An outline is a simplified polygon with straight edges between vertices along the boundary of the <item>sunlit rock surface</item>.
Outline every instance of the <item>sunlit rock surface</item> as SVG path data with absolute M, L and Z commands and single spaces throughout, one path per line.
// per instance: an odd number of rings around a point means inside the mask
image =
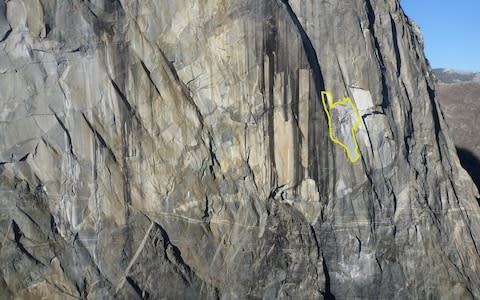
M 480 298 L 480 259 L 477 246 L 480 238 L 480 212 L 477 189 L 461 166 L 438 109 L 431 72 L 423 54 L 421 37 L 415 25 L 404 15 L 397 0 L 313 1 L 249 0 L 181 0 L 109 1 L 1 0 L 0 13 L 0 298 L 39 299 L 106 299 L 215 298 L 226 299 L 399 298 Z M 329 139 L 327 120 L 319 92 L 330 91 L 338 98 L 352 97 L 363 119 L 356 134 L 361 158 L 352 164 L 344 150 Z M 333 117 L 333 124 L 342 128 L 342 118 Z

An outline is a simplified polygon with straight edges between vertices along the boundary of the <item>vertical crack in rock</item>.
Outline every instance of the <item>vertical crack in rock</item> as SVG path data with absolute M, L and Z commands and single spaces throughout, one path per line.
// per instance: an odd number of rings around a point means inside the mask
M 277 28 L 274 24 L 275 20 L 275 16 L 272 16 L 268 19 L 264 21 L 263 28 L 264 38 L 263 43 L 263 47 L 268 60 L 267 62 L 264 61 L 264 57 L 262 57 L 262 67 L 268 66 L 263 72 L 264 79 L 262 83 L 268 85 L 263 87 L 263 95 L 267 95 L 266 111 L 267 115 L 267 124 L 268 146 L 269 152 L 270 174 L 269 182 L 272 187 L 276 187 L 277 185 L 278 179 L 275 156 L 275 144 L 274 121 L 275 106 L 274 101 L 274 83 L 276 70 L 275 69 L 277 59 L 275 51 L 277 43 Z M 265 1 L 266 5 L 265 10 L 274 12 L 271 1 Z
M 315 89 L 314 94 L 309 101 L 309 113 L 308 150 L 309 162 L 308 166 L 309 172 L 309 176 L 314 179 L 321 190 L 321 195 L 326 195 L 328 192 L 328 179 L 321 173 L 327 173 L 329 168 L 329 154 L 328 145 L 325 139 L 327 135 L 320 133 L 326 126 L 322 122 L 326 118 L 322 109 L 320 109 L 320 92 L 325 90 L 325 85 L 324 80 L 316 51 L 309 37 L 287 0 L 280 0 L 292 22 L 300 35 L 305 54 L 312 72 Z M 322 114 L 322 119 L 316 114 Z
M 322 291 L 322 296 L 326 299 L 330 300 L 334 300 L 336 299 L 334 295 L 332 294 L 331 289 L 331 283 L 330 274 L 326 263 L 325 258 L 322 257 L 322 264 L 323 270 L 325 277 L 325 289 L 323 293 Z
M 316 91 L 317 94 L 319 95 L 321 91 L 325 91 L 324 79 L 322 73 L 318 59 L 316 51 L 310 39 L 288 2 L 288 0 L 280 0 L 284 6 L 289 16 L 295 27 L 300 35 L 302 42 L 309 64 L 312 69 Z
M 390 19 L 392 30 L 392 34 L 393 46 L 395 54 L 396 60 L 396 69 L 397 77 L 401 76 L 400 75 L 401 67 L 402 61 L 401 63 L 401 58 L 400 49 L 398 43 L 398 32 L 396 26 L 396 24 L 391 14 L 390 15 Z
M 372 6 L 371 0 L 365 0 L 367 10 L 368 22 L 368 27 L 371 33 L 374 42 L 375 48 L 375 53 L 379 63 L 381 80 L 381 93 L 383 97 L 382 102 L 382 108 L 388 108 L 389 104 L 389 98 L 387 80 L 384 73 L 386 69 L 383 56 L 381 50 L 380 44 L 377 37 L 375 27 L 376 16 L 375 15 L 375 11 Z

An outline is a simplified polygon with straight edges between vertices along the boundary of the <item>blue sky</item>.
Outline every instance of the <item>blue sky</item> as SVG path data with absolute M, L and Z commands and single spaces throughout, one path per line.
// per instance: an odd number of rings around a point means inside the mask
M 401 4 L 406 14 L 416 22 L 420 27 L 424 37 L 425 43 L 425 53 L 430 62 L 432 68 L 439 68 L 443 67 L 480 72 L 480 0 L 401 0 Z

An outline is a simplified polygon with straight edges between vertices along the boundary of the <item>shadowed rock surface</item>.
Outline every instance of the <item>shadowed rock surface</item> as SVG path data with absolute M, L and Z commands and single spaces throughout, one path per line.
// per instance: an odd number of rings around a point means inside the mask
M 199 299 L 426 298 L 480 298 L 480 219 L 477 188 L 461 166 L 435 99 L 434 79 L 424 57 L 420 30 L 405 16 L 397 0 L 316 1 L 312 0 L 177 0 L 113 1 L 0 0 L 0 298 L 48 299 L 169 299 L 184 298 Z M 330 91 L 338 98 L 352 97 L 363 119 L 356 133 L 361 159 L 353 165 L 342 148 L 329 141 L 327 121 L 319 92 Z M 331 122 L 342 128 L 343 119 L 335 115 Z
M 468 150 L 460 148 L 457 148 L 457 152 L 462 165 L 465 169 L 471 176 L 477 187 L 480 187 L 480 160 L 477 155 Z

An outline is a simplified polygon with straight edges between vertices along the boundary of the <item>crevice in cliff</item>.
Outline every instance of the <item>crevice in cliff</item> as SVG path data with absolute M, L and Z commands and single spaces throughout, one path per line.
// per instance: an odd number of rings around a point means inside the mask
M 324 291 L 321 291 L 322 296 L 327 300 L 334 300 L 336 299 L 334 295 L 332 294 L 331 289 L 331 280 L 329 272 L 325 259 L 322 254 L 322 264 L 323 270 L 325 277 L 325 284 Z
M 112 150 L 108 145 L 104 139 L 100 134 L 93 126 L 88 119 L 84 113 L 82 112 L 83 119 L 84 119 L 87 125 L 90 129 L 102 147 L 104 147 L 108 152 L 111 157 L 115 163 L 118 163 L 117 159 Z
M 0 40 L 0 43 L 4 42 L 9 36 L 12 32 L 12 31 L 11 27 Z
M 278 0 L 283 3 L 290 18 L 298 31 L 300 35 L 307 59 L 312 70 L 316 90 L 318 94 L 325 89 L 324 81 L 322 73 L 318 59 L 316 51 L 309 37 L 295 13 L 290 5 L 287 0 Z
M 425 81 L 426 86 L 428 91 L 429 98 L 432 111 L 431 110 L 432 117 L 434 124 L 434 128 L 435 132 L 434 133 L 436 142 L 436 146 L 440 157 L 440 161 L 443 161 L 443 155 L 441 147 L 441 141 L 440 134 L 443 134 L 441 130 L 440 117 L 440 116 L 435 99 L 435 92 L 429 85 L 428 81 Z
M 374 43 L 375 49 L 375 53 L 379 64 L 381 80 L 381 84 L 382 92 L 381 90 L 382 98 L 382 108 L 386 109 L 389 105 L 389 100 L 388 87 L 385 76 L 384 72 L 385 70 L 385 66 L 383 56 L 382 56 L 380 44 L 376 35 L 375 28 L 375 23 L 376 19 L 375 12 L 373 8 L 370 0 L 365 0 L 366 5 L 367 15 L 369 21 L 368 28 L 371 33 Z
M 157 45 L 157 49 L 159 52 L 163 67 L 165 65 L 164 69 L 172 82 L 176 83 L 189 104 L 190 104 L 195 111 L 198 119 L 203 129 L 204 126 L 204 118 L 199 108 L 192 97 L 190 91 L 188 87 L 179 77 L 174 66 L 167 58 L 163 51 Z
M 23 214 L 37 229 L 40 232 L 42 232 L 42 228 L 41 225 L 36 222 L 25 210 L 20 207 L 19 206 L 17 202 L 16 206 L 19 212 Z M 15 228 L 14 225 L 13 227 Z
M 205 194 L 205 202 L 204 213 L 203 211 L 204 215 L 202 218 L 202 219 L 207 220 L 209 220 L 210 216 L 209 211 L 209 199 L 207 194 Z
M 400 81 L 403 88 L 406 100 L 407 100 L 404 107 L 403 106 L 405 118 L 405 126 L 403 127 L 404 133 L 403 132 L 404 140 L 405 151 L 404 155 L 407 162 L 409 162 L 410 151 L 411 147 L 412 147 L 411 142 L 414 136 L 414 129 L 412 117 L 412 108 L 411 99 L 407 89 L 403 80 L 401 81 Z
M 401 68 L 401 63 L 402 65 L 400 50 L 398 42 L 398 34 L 396 24 L 391 14 L 390 13 L 390 18 L 392 30 L 393 42 L 393 46 L 395 54 L 396 60 L 396 68 L 397 76 L 400 76 Z
M 310 230 L 313 237 L 317 252 L 317 258 L 320 259 L 321 255 L 321 251 L 318 239 L 317 238 L 316 233 L 313 226 L 311 224 L 310 226 Z
M 153 81 L 150 70 L 147 68 L 143 60 L 139 58 L 140 60 L 141 65 L 147 76 L 150 82 L 151 83 L 158 94 L 159 96 L 163 98 L 161 93 L 154 81 Z
M 24 156 L 19 159 L 19 162 L 22 162 L 27 160 L 30 154 L 31 153 L 26 153 Z
M 124 104 L 127 110 L 131 115 L 135 115 L 136 114 L 135 111 L 132 106 L 129 102 L 126 96 L 120 89 L 116 82 L 112 79 L 110 79 L 112 85 L 117 93 Z
M 24 236 L 24 235 L 17 223 L 13 220 L 12 221 L 12 225 L 11 227 L 13 231 L 14 235 L 14 241 L 18 249 L 30 259 L 36 263 L 37 264 L 41 264 L 39 265 L 45 266 L 44 263 L 43 263 L 36 258 L 29 252 L 27 250 L 21 241 L 22 236 Z
M 214 177 L 212 178 L 216 179 L 215 167 L 217 166 L 220 167 L 220 164 L 216 156 L 216 152 L 215 154 L 216 148 L 214 142 L 214 138 L 212 134 L 208 130 L 208 137 L 209 135 L 208 144 L 208 148 L 210 159 L 210 163 L 209 168 L 210 174 Z
M 165 258 L 174 266 L 176 271 L 182 278 L 185 284 L 190 285 L 192 284 L 192 280 L 193 274 L 190 268 L 184 261 L 181 255 L 179 248 L 172 244 L 168 235 L 166 231 L 159 224 L 155 223 L 160 232 L 163 239 L 163 245 Z
M 54 217 L 51 213 L 50 215 L 50 223 L 49 221 L 50 227 L 50 231 L 52 234 L 52 238 L 55 239 L 55 237 L 58 233 L 59 234 L 58 228 Z
M 150 299 L 150 294 L 146 291 L 140 288 L 139 286 L 131 277 L 127 276 L 126 275 L 126 280 L 128 283 L 134 290 L 141 299 L 144 300 Z
M 64 123 L 60 118 L 58 114 L 50 107 L 49 107 L 55 118 L 65 133 L 67 140 L 68 147 L 69 151 L 72 156 L 74 160 L 77 160 L 77 157 L 74 152 L 73 148 L 72 139 L 69 131 L 66 127 Z
M 86 281 L 84 277 L 83 283 L 82 281 L 80 285 L 78 282 L 75 282 L 75 287 L 77 292 L 80 296 L 79 299 L 88 299 L 88 292 L 86 288 Z

